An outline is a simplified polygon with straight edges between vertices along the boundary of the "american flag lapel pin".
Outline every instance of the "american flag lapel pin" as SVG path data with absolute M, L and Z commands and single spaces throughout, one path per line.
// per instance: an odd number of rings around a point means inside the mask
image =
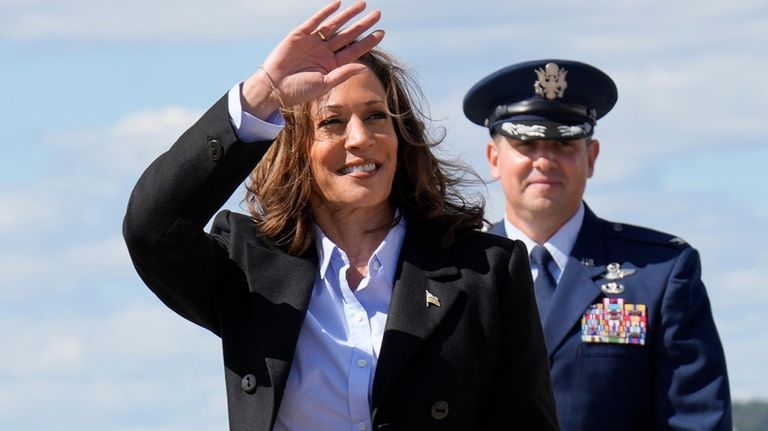
M 426 307 L 430 307 L 428 306 L 433 305 L 439 307 L 441 306 L 439 298 L 427 290 L 425 290 L 426 294 Z

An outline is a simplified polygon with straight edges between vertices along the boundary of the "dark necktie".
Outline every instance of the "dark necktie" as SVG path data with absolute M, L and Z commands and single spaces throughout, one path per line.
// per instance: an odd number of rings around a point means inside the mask
M 538 245 L 533 248 L 531 255 L 532 261 L 536 263 L 538 267 L 538 273 L 534 285 L 535 294 L 540 316 L 543 320 L 544 315 L 545 316 L 550 299 L 554 291 L 556 283 L 554 278 L 549 269 L 549 264 L 553 259 L 549 252 L 542 246 Z

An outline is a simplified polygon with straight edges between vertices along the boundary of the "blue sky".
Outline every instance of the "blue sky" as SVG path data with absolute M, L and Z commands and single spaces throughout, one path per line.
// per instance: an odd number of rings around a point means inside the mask
M 133 270 L 122 243 L 120 224 L 130 190 L 144 167 L 232 85 L 253 72 L 275 42 L 324 2 L 304 0 L 265 2 L 237 0 L 158 1 L 0 0 L 0 114 L 3 136 L 0 164 L 0 328 L 0 430 L 208 431 L 226 429 L 226 405 L 219 339 L 173 315 L 145 288 Z M 701 252 L 704 276 L 726 352 L 734 398 L 768 398 L 768 345 L 765 330 L 768 200 L 768 148 L 765 143 L 768 90 L 764 71 L 768 69 L 768 4 L 761 0 L 639 1 L 528 2 L 479 0 L 460 3 L 394 0 L 368 2 L 383 11 L 384 47 L 409 65 L 422 84 L 438 127 L 446 128 L 445 151 L 467 161 L 487 179 L 484 149 L 487 133 L 464 118 L 460 106 L 465 91 L 481 77 L 513 62 L 543 58 L 567 58 L 593 63 L 616 79 L 620 102 L 595 130 L 602 144 L 595 175 L 588 186 L 586 201 L 602 217 L 673 232 L 691 242 Z M 502 200 L 498 184 L 487 187 L 490 220 L 501 217 Z M 238 206 L 239 195 L 228 206 Z

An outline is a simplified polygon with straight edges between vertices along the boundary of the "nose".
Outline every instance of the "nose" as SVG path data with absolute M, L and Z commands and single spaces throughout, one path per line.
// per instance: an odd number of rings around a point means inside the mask
M 557 163 L 556 161 L 557 157 L 556 151 L 548 146 L 544 145 L 539 145 L 532 159 L 534 168 L 540 171 L 548 171 L 555 168 Z
M 364 121 L 357 116 L 353 116 L 347 124 L 346 131 L 345 148 L 350 149 L 365 147 L 372 143 L 372 139 Z

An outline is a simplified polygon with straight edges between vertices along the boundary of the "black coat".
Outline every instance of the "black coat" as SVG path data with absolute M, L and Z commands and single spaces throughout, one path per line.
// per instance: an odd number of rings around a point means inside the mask
M 124 233 L 130 254 L 141 277 L 165 304 L 182 316 L 220 336 L 222 340 L 231 430 L 269 430 L 274 425 L 318 268 L 314 246 L 304 255 L 294 257 L 261 236 L 249 217 L 225 211 L 217 214 L 210 234 L 204 233 L 204 226 L 261 159 L 271 142 L 242 143 L 234 136 L 224 97 L 143 173 L 131 197 L 124 223 Z M 445 249 L 437 248 L 435 239 L 423 236 L 409 223 L 399 260 L 386 327 L 374 380 L 371 405 L 374 429 L 407 430 L 552 430 L 557 429 L 547 356 L 533 293 L 525 245 L 479 231 Z M 426 305 L 426 290 L 440 299 L 440 306 Z

